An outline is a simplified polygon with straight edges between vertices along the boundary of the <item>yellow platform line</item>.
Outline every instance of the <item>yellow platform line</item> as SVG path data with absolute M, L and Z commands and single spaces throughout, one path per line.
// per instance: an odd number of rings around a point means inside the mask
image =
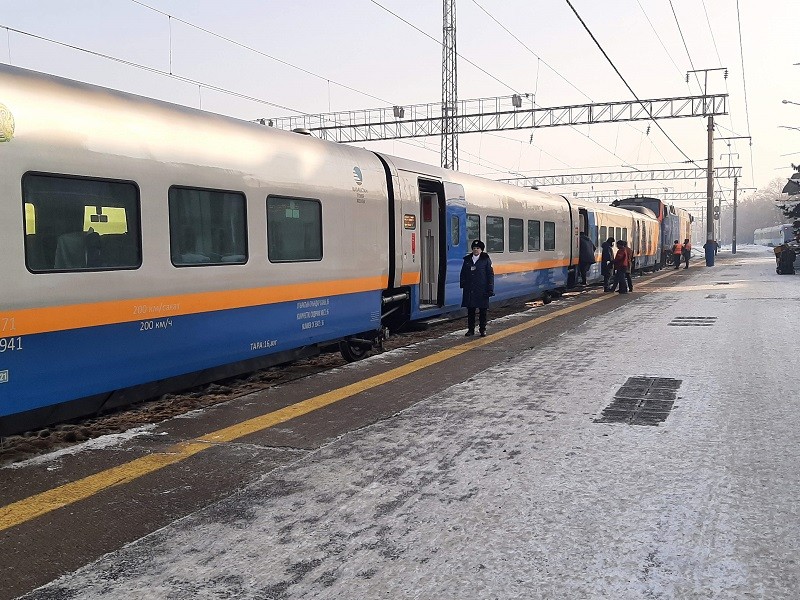
M 385 372 L 280 409 L 175 445 L 162 452 L 157 452 L 26 498 L 0 508 L 0 532 L 19 525 L 50 512 L 88 498 L 104 490 L 130 482 L 188 458 L 220 443 L 230 442 L 296 418 L 410 374 L 456 357 L 469 351 L 516 334 L 610 298 L 615 294 L 606 294 L 595 298 L 548 314 L 498 332 L 408 363 Z

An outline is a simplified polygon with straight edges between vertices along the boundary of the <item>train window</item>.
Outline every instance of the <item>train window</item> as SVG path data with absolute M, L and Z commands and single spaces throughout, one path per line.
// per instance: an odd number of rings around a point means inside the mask
M 137 186 L 132 182 L 95 179 L 73 176 L 38 174 L 26 174 L 22 181 L 25 227 L 25 247 L 26 265 L 30 271 L 39 273 L 48 272 L 123 269 L 138 268 L 141 264 L 139 193 Z
M 247 260 L 247 236 L 245 198 L 243 193 L 171 186 L 168 193 L 169 213 L 170 247 L 172 264 L 179 267 L 218 264 L 244 264 Z
M 530 220 L 527 222 L 528 226 L 528 251 L 540 251 L 541 247 L 541 223 L 537 220 Z
M 621 239 L 625 241 L 627 241 L 628 237 L 627 238 L 628 230 L 627 228 L 623 228 L 622 231 L 622 235 Z
M 480 226 L 480 216 L 475 214 L 467 214 L 467 234 L 468 240 L 472 240 L 481 239 Z
M 544 221 L 544 251 L 551 251 L 556 249 L 556 228 L 554 222 L 550 222 Z
M 268 257 L 271 262 L 288 262 L 317 261 L 322 259 L 322 226 L 321 203 L 317 200 L 270 196 L 267 199 L 267 219 Z
M 524 223 L 523 219 L 509 218 L 509 252 L 524 252 Z
M 623 239 L 622 236 L 622 229 L 619 227 L 617 227 L 615 231 L 616 231 L 615 239 L 618 241 Z
M 458 216 L 452 215 L 450 221 L 450 230 L 451 246 L 456 247 L 460 245 L 460 225 Z
M 504 240 L 504 219 L 500 217 L 487 216 L 486 221 L 486 251 L 491 252 L 500 253 L 504 252 L 505 243 Z
M 607 236 L 607 227 L 605 226 L 601 226 L 600 229 L 600 239 L 604 242 L 608 239 Z

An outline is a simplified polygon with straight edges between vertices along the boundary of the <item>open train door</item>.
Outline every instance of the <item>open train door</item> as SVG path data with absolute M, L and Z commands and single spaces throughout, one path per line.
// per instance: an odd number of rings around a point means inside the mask
M 420 207 L 420 278 L 419 309 L 424 309 L 460 303 L 461 297 L 459 285 L 460 269 L 469 242 L 466 238 L 466 205 L 464 189 L 460 184 L 419 179 Z
M 443 305 L 443 294 L 446 259 L 445 241 L 446 207 L 444 185 L 439 181 L 419 179 L 420 209 L 420 270 L 419 309 L 438 307 Z

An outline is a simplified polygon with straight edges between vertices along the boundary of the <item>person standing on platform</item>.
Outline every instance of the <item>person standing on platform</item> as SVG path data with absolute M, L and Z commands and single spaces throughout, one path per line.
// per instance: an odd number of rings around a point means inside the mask
M 681 243 L 677 240 L 675 240 L 672 247 L 672 252 L 674 264 L 674 268 L 677 270 L 680 266 L 682 257 L 683 247 Z
M 683 245 L 682 253 L 685 263 L 685 269 L 688 269 L 691 256 L 691 244 L 689 239 L 685 239 Z
M 481 337 L 485 337 L 489 299 L 494 293 L 494 273 L 491 260 L 488 254 L 484 252 L 485 244 L 477 238 L 471 245 L 472 253 L 464 257 L 460 275 L 460 286 L 463 290 L 462 301 L 462 307 L 468 308 L 468 329 L 465 336 L 473 336 L 475 332 L 475 326 L 476 308 L 479 312 L 479 332 Z
M 632 292 L 633 290 L 632 278 L 633 260 L 633 251 L 629 246 L 626 240 L 622 240 L 623 249 L 627 254 L 627 259 L 628 261 L 625 273 L 625 278 L 627 283 L 627 287 L 628 291 Z
M 618 249 L 614 259 L 615 275 L 614 286 L 608 291 L 615 291 L 618 285 L 619 287 L 618 293 L 624 294 L 628 293 L 626 277 L 626 273 L 629 260 L 628 254 L 625 250 L 624 246 L 624 242 L 620 240 L 616 244 Z
M 610 281 L 613 274 L 614 246 L 615 239 L 613 237 L 609 237 L 601 246 L 602 250 L 601 263 L 601 272 L 604 278 L 604 292 L 610 291 Z
M 595 257 L 596 247 L 594 244 L 585 232 L 581 232 L 579 242 L 579 282 L 583 285 L 587 285 L 587 275 L 590 268 L 596 261 Z

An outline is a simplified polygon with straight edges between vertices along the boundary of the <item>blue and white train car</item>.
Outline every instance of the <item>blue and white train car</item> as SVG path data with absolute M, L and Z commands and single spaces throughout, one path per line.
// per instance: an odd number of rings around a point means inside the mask
M 794 240 L 794 233 L 792 224 L 784 224 L 770 227 L 757 229 L 754 232 L 754 244 L 768 246 L 772 247 L 781 245 Z
M 627 242 L 633 253 L 632 271 L 637 272 L 658 268 L 659 250 L 659 223 L 653 212 L 644 207 L 618 208 L 605 204 L 598 204 L 574 198 L 572 203 L 578 208 L 579 215 L 580 231 L 585 231 L 596 247 L 595 257 L 596 261 L 591 267 L 587 275 L 587 282 L 591 283 L 603 280 L 601 269 L 602 244 L 611 236 L 616 241 L 623 240 Z
M 348 359 L 360 358 L 388 327 L 460 310 L 459 270 L 471 238 L 483 238 L 496 266 L 495 300 L 541 296 L 569 286 L 577 262 L 578 212 L 565 198 L 508 185 L 153 100 L 7 66 L 0 66 L 0 219 L 2 298 L 0 302 L 0 435 L 68 419 L 318 352 L 323 347 L 338 343 Z

